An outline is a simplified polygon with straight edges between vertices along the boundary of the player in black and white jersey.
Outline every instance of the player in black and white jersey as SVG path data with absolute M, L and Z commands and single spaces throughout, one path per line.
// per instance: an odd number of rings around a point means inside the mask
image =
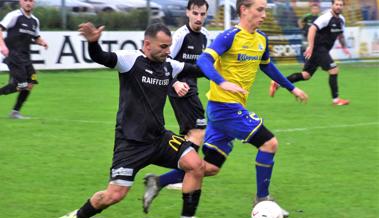
M 107 67 L 117 69 L 119 73 L 120 89 L 119 106 L 115 131 L 115 143 L 112 166 L 110 172 L 110 181 L 106 189 L 96 193 L 78 210 L 62 217 L 90 218 L 104 209 L 122 200 L 127 194 L 133 184 L 134 178 L 138 171 L 148 165 L 153 164 L 165 167 L 185 170 L 185 176 L 183 184 L 183 202 L 182 217 L 194 217 L 201 193 L 201 185 L 204 172 L 204 164 L 193 147 L 198 146 L 165 129 L 163 111 L 169 87 L 174 76 L 178 74 L 178 80 L 184 74 L 189 73 L 193 76 L 202 75 L 201 71 L 194 65 L 182 63 L 171 59 L 166 59 L 170 52 L 169 48 L 172 42 L 171 33 L 167 27 L 161 24 L 154 24 L 148 27 L 145 32 L 144 43 L 142 50 L 134 51 L 125 50 L 113 52 L 103 52 L 98 42 L 104 27 L 95 28 L 91 23 L 80 24 L 79 30 L 89 43 L 89 52 L 92 60 Z M 188 89 L 181 89 L 179 95 L 185 95 Z
M 46 48 L 48 47 L 47 42 L 41 38 L 39 30 L 39 20 L 32 13 L 35 2 L 34 0 L 19 0 L 20 8 L 9 13 L 4 17 L 0 23 L 0 53 L 5 56 L 4 63 L 6 63 L 10 72 L 9 84 L 6 85 L 0 88 L 0 95 L 6 95 L 20 91 L 16 102 L 10 115 L 11 118 L 19 119 L 26 118 L 21 115 L 19 111 L 29 95 L 34 84 L 38 84 L 35 70 L 30 59 L 30 46 L 33 42 Z M 7 31 L 7 35 L 5 39 L 3 37 L 3 31 Z
M 338 78 L 339 69 L 329 53 L 337 38 L 339 41 L 345 54 L 351 56 L 349 50 L 347 49 L 345 39 L 343 34 L 345 26 L 345 20 L 341 13 L 344 5 L 343 0 L 332 0 L 332 4 L 331 9 L 316 19 L 313 24 L 309 29 L 308 34 L 308 46 L 304 54 L 306 61 L 302 72 L 294 73 L 287 77 L 292 83 L 304 80 L 309 80 L 320 65 L 324 71 L 328 71 L 329 75 L 329 83 L 333 100 L 333 105 L 341 106 L 349 104 L 349 101 L 344 99 L 339 98 L 337 78 Z M 273 97 L 279 86 L 273 81 L 270 86 L 270 96 Z
M 189 0 L 187 6 L 186 14 L 188 18 L 188 23 L 177 30 L 173 36 L 173 43 L 170 49 L 172 58 L 181 62 L 195 64 L 199 56 L 206 47 L 207 46 L 208 32 L 203 25 L 207 16 L 207 13 L 209 5 L 205 0 Z M 169 94 L 170 102 L 173 108 L 180 127 L 180 134 L 184 135 L 198 144 L 202 144 L 204 136 L 204 131 L 206 124 L 203 107 L 198 95 L 197 78 L 185 78 L 180 81 L 189 85 L 190 89 L 186 95 L 182 97 L 177 95 L 173 89 L 170 89 Z
M 180 128 L 180 134 L 185 135 L 185 138 L 200 146 L 203 142 L 206 125 L 205 112 L 198 94 L 197 78 L 182 78 L 181 82 L 186 82 L 184 83 L 178 83 L 174 88 L 169 90 L 169 99 L 173 109 Z M 203 25 L 207 16 L 207 13 L 209 5 L 205 0 L 189 0 L 187 6 L 186 14 L 188 18 L 188 23 L 176 30 L 173 36 L 173 43 L 170 48 L 172 58 L 181 62 L 195 64 L 199 56 L 206 47 L 207 44 L 208 32 Z M 153 174 L 149 174 L 145 176 L 145 185 L 153 184 L 151 180 L 158 180 L 160 188 L 166 187 L 168 188 L 181 190 L 182 186 L 181 182 L 183 177 L 183 173 L 176 170 L 160 175 L 159 177 Z M 149 187 L 146 187 L 144 202 L 145 211 L 147 211 L 153 196 L 156 194 L 153 192 L 149 191 Z M 175 89 L 188 85 L 189 89 L 188 93 L 184 96 L 178 96 Z

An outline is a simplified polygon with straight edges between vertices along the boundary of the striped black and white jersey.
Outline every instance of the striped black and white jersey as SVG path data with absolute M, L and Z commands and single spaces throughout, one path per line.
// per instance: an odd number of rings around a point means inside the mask
M 174 59 L 179 61 L 188 63 L 195 64 L 199 56 L 206 47 L 207 45 L 207 41 L 209 33 L 203 26 L 200 31 L 196 32 L 190 29 L 188 23 L 177 30 L 173 35 L 173 42 L 170 48 L 171 56 Z M 197 94 L 197 78 L 184 78 L 180 81 L 185 82 L 190 86 L 190 89 L 186 96 L 189 96 Z M 175 97 L 179 97 L 173 89 L 169 89 L 169 95 Z
M 317 50 L 323 50 L 328 49 L 326 50 L 331 50 L 338 36 L 344 32 L 345 26 L 345 20 L 343 16 L 342 15 L 334 16 L 331 10 L 329 10 L 315 20 L 313 24 L 317 27 L 317 31 L 315 39 L 314 49 Z
M 0 26 L 3 31 L 7 31 L 7 35 L 4 41 L 10 52 L 8 57 L 5 61 L 10 61 L 15 64 L 31 64 L 30 55 L 30 46 L 34 39 L 38 38 L 40 36 L 39 21 L 36 17 L 32 15 L 30 16 L 26 15 L 22 9 L 18 9 L 8 13 L 0 22 Z

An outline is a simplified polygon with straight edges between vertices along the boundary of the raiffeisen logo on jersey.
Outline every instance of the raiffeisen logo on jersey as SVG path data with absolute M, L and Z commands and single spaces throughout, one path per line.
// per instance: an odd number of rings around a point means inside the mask
M 260 59 L 259 56 L 252 56 L 245 54 L 238 54 L 237 60 L 240 61 L 245 61 L 258 60 Z

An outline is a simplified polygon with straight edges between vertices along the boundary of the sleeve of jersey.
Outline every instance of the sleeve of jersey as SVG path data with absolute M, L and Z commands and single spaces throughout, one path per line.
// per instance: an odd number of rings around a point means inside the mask
M 177 58 L 176 57 L 181 48 L 182 47 L 185 35 L 181 29 L 180 29 L 174 33 L 173 38 L 173 42 L 170 48 L 170 54 L 173 58 Z
M 224 53 L 229 50 L 229 49 L 232 45 L 235 35 L 238 31 L 232 31 L 228 30 L 218 35 L 209 48 L 206 49 L 200 56 L 197 61 L 197 64 L 205 75 L 205 76 L 219 85 L 221 83 L 225 81 L 225 80 L 215 68 L 214 65 L 215 60 Z
M 330 13 L 326 13 L 322 15 L 317 18 L 313 23 L 317 28 L 319 30 L 327 26 L 329 22 L 331 17 Z
M 1 20 L 0 25 L 2 28 L 2 29 L 6 30 L 14 26 L 16 23 L 18 17 L 15 12 L 11 12 L 9 13 Z
M 92 60 L 100 64 L 110 68 L 114 68 L 116 66 L 117 62 L 117 55 L 113 52 L 104 52 L 98 42 L 97 41 L 95 42 L 90 42 L 88 48 L 89 54 Z
M 175 80 L 179 80 L 183 78 L 193 78 L 204 77 L 204 75 L 199 67 L 193 64 L 186 63 L 177 61 L 173 59 L 169 58 L 167 60 L 171 65 L 173 67 L 173 71 L 172 78 L 173 76 L 175 82 Z

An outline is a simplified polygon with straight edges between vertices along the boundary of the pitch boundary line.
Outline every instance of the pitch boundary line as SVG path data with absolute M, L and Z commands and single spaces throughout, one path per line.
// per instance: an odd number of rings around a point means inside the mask
M 282 129 L 278 129 L 272 131 L 274 132 L 296 132 L 313 130 L 318 129 L 322 129 L 339 128 L 357 127 L 362 126 L 379 125 L 379 122 L 370 122 L 368 123 L 362 123 L 344 124 L 335 125 L 325 126 L 320 126 L 310 127 L 298 128 Z

